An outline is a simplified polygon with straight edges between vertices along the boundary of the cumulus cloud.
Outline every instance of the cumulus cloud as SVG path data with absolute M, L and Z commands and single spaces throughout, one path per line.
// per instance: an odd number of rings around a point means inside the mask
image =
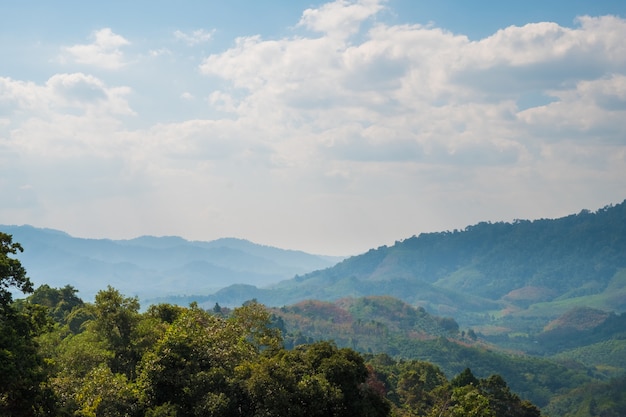
M 64 56 L 79 64 L 87 65 L 110 70 L 116 70 L 121 68 L 126 65 L 121 48 L 130 44 L 129 41 L 120 35 L 116 34 L 109 28 L 104 28 L 92 33 L 91 37 L 94 42 L 87 44 L 78 44 L 63 48 Z
M 80 73 L 54 75 L 43 84 L 27 83 L 6 78 L 0 78 L 0 102 L 4 103 L 9 122 L 5 131 L 11 149 L 27 159 L 31 157 L 37 159 L 42 157 L 62 159 L 85 156 L 89 154 L 103 156 L 111 153 L 116 146 L 115 131 L 121 126 L 117 118 L 134 114 L 127 101 L 126 97 L 130 90 L 126 87 L 108 87 L 98 78 Z
M 597 188 L 616 191 L 626 165 L 623 120 L 626 115 L 623 87 L 626 70 L 626 53 L 622 40 L 626 35 L 626 20 L 614 16 L 580 17 L 572 28 L 548 22 L 508 27 L 477 41 L 433 26 L 375 24 L 363 26 L 382 9 L 382 3 L 337 1 L 303 13 L 300 25 L 313 31 L 314 35 L 268 40 L 258 36 L 240 38 L 232 49 L 206 57 L 200 68 L 204 74 L 220 77 L 241 93 L 231 111 L 237 115 L 240 124 L 257 124 L 257 137 L 269 137 L 277 172 L 286 170 L 315 190 L 317 186 L 352 194 L 381 192 L 397 204 L 406 199 L 401 194 L 428 190 L 430 204 L 438 206 L 437 200 L 473 205 L 477 210 L 502 204 L 495 197 L 519 190 L 508 210 L 530 210 L 523 200 L 536 193 L 555 196 L 568 201 L 582 177 L 597 184 Z M 587 167 L 584 175 L 579 172 L 583 165 Z M 410 207 L 418 202 L 405 201 Z
M 105 216 L 108 210 L 133 219 L 117 229 L 127 234 L 145 222 L 173 227 L 191 222 L 201 223 L 217 237 L 225 234 L 251 238 L 298 234 L 306 240 L 325 240 L 334 230 L 358 243 L 374 226 L 366 246 L 380 244 L 382 235 L 397 239 L 417 231 L 459 227 L 506 212 L 512 219 L 548 215 L 567 201 L 575 209 L 588 207 L 584 195 L 610 203 L 626 184 L 626 126 L 626 20 L 613 16 L 580 17 L 570 28 L 549 22 L 507 27 L 477 41 L 432 25 L 385 23 L 381 16 L 387 2 L 339 0 L 304 11 L 292 36 L 267 39 L 260 35 L 235 38 L 230 48 L 207 55 L 196 69 L 197 59 L 182 59 L 179 50 L 170 52 L 175 58 L 156 68 L 144 68 L 155 80 L 115 82 L 86 73 L 56 74 L 43 83 L 0 77 L 0 157 L 22 174 L 35 165 L 56 169 L 55 182 L 67 181 L 84 193 L 96 186 L 108 191 L 107 197 L 90 200 L 88 209 Z M 93 43 L 66 48 L 65 53 L 76 62 L 112 69 L 125 65 L 122 50 L 129 42 L 107 28 L 95 33 Z M 37 195 L 44 206 L 61 206 L 52 192 L 48 176 L 25 177 L 24 199 Z M 210 40 L 212 32 L 175 32 L 173 36 L 191 45 Z M 152 229 L 149 233 L 182 233 L 177 229 Z M 180 108 L 191 113 L 176 117 L 169 114 Z M 137 126 L 128 122 L 129 118 L 145 120 Z M 291 247 L 304 247 L 291 239 Z M 135 105 L 142 102 L 143 114 Z
M 41 85 L 31 82 L 26 82 L 5 77 L 0 77 L 0 100 L 8 106 L 7 112 L 16 114 L 20 110 L 26 110 L 35 112 L 40 115 L 60 114 L 69 107 L 85 112 L 96 109 L 101 113 L 118 114 L 134 114 L 125 98 L 130 91 L 129 87 L 108 87 L 99 79 L 93 76 L 82 73 L 55 74 L 47 80 L 45 84 Z
M 626 75 L 614 74 L 594 80 L 580 80 L 573 88 L 556 90 L 550 92 L 557 100 L 551 103 L 526 110 L 519 114 L 519 119 L 529 127 L 534 137 L 538 137 L 552 142 L 556 141 L 585 142 L 610 145 L 618 144 L 626 146 L 626 126 L 622 121 L 626 114 Z
M 305 10 L 302 15 L 299 25 L 311 30 L 324 33 L 329 36 L 343 39 L 358 32 L 360 26 L 364 20 L 374 15 L 383 9 L 384 0 L 361 0 L 357 1 L 343 0 L 337 0 L 333 2 L 325 4 L 318 8 L 310 8 Z
M 468 44 L 462 56 L 461 64 L 454 74 L 454 80 L 461 84 L 471 86 L 495 94 L 499 92 L 518 94 L 529 89 L 550 89 L 559 86 L 564 87 L 573 85 L 577 80 L 598 78 L 616 71 L 623 71 L 626 67 L 626 49 L 618 37 L 626 32 L 626 21 L 612 16 L 596 17 L 581 17 L 577 20 L 581 26 L 574 28 L 563 28 L 554 23 L 541 23 L 529 24 L 522 27 L 510 27 L 499 31 L 493 35 L 480 41 Z
M 578 27 L 568 28 L 552 23 L 540 23 L 502 29 L 490 37 L 477 41 L 433 27 L 417 25 L 387 26 L 381 23 L 368 30 L 361 42 L 337 44 L 331 32 L 336 28 L 347 28 L 344 34 L 357 32 L 360 23 L 378 12 L 383 5 L 374 1 L 354 2 L 338 1 L 304 12 L 300 24 L 325 34 L 319 37 L 298 37 L 264 41 L 260 36 L 239 38 L 236 46 L 224 52 L 207 57 L 200 67 L 203 73 L 218 76 L 249 92 L 241 101 L 241 118 L 268 118 L 284 125 L 299 124 L 316 130 L 315 139 L 326 156 L 335 147 L 337 157 L 364 160 L 414 159 L 422 163 L 441 163 L 447 154 L 449 162 L 468 161 L 513 164 L 525 147 L 523 133 L 532 125 L 562 125 L 569 118 L 575 128 L 615 125 L 616 120 L 598 115 L 578 117 L 586 111 L 598 112 L 609 106 L 619 111 L 624 105 L 616 85 L 601 90 L 586 88 L 587 101 L 581 98 L 582 91 L 591 79 L 606 85 L 605 77 L 613 71 L 626 72 L 626 56 L 620 36 L 626 34 L 626 21 L 615 17 L 580 17 Z M 556 102 L 521 112 L 515 107 L 521 93 L 535 90 L 554 98 Z M 372 126 L 376 126 L 376 138 L 372 140 Z M 574 102 L 579 109 L 572 113 Z

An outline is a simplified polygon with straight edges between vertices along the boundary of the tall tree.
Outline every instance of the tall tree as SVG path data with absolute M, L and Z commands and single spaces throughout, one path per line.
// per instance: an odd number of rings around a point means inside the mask
M 177 415 L 186 416 L 205 416 L 238 415 L 234 412 L 241 404 L 240 397 L 232 379 L 236 367 L 245 358 L 251 358 L 254 354 L 254 347 L 246 341 L 246 334 L 231 322 L 193 306 L 178 313 L 163 335 L 143 357 L 139 367 L 138 384 L 143 394 L 143 402 L 148 412 L 154 414 L 165 409 L 176 411 Z
M 68 317 L 74 308 L 83 306 L 85 302 L 76 295 L 78 290 L 69 285 L 59 289 L 53 288 L 46 284 L 42 284 L 25 300 L 31 304 L 35 304 L 47 307 L 50 315 L 58 324 L 66 324 Z
M 240 380 L 250 399 L 250 409 L 246 414 L 253 416 L 297 417 L 304 416 L 337 417 L 352 416 L 381 417 L 389 415 L 390 405 L 376 389 L 369 384 L 369 371 L 360 355 L 355 351 L 348 349 L 339 349 L 331 342 L 318 342 L 310 345 L 302 345 L 290 351 L 284 349 L 266 352 L 260 359 L 238 368 Z
M 30 280 L 26 275 L 26 270 L 21 264 L 19 260 L 11 256 L 23 251 L 22 246 L 16 242 L 12 242 L 12 236 L 4 233 L 0 232 L 0 309 L 5 310 L 9 307 L 12 301 L 12 293 L 10 289 L 13 287 L 25 293 L 31 293 L 33 290 L 33 286 Z
M 44 361 L 38 353 L 35 338 L 44 328 L 46 314 L 44 309 L 33 306 L 19 311 L 14 307 L 11 289 L 14 288 L 26 293 L 33 291 L 32 284 L 19 260 L 11 256 L 23 251 L 21 245 L 12 242 L 12 236 L 4 233 L 0 233 L 0 415 L 19 417 L 26 417 L 44 415 L 51 412 L 50 396 L 44 387 L 47 377 Z
M 117 290 L 109 286 L 106 290 L 100 291 L 96 294 L 94 311 L 95 315 L 94 326 L 96 331 L 108 345 L 108 347 L 115 355 L 111 364 L 111 370 L 115 373 L 123 373 L 130 378 L 134 378 L 134 370 L 140 356 L 132 344 L 134 333 L 140 318 L 139 311 L 140 305 L 137 297 L 125 297 Z

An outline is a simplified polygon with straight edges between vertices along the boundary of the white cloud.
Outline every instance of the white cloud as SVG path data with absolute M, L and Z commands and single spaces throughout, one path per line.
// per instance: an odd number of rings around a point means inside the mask
M 547 183 L 571 192 L 579 180 L 580 158 L 589 155 L 587 181 L 597 184 L 586 193 L 598 199 L 599 189 L 619 200 L 626 165 L 623 78 L 626 74 L 626 55 L 622 39 L 626 38 L 626 20 L 614 17 L 581 17 L 576 27 L 564 27 L 548 22 L 507 28 L 476 42 L 433 26 L 376 24 L 351 42 L 337 42 L 356 32 L 361 23 L 375 15 L 381 3 L 355 3 L 338 1 L 304 13 L 300 24 L 323 35 L 266 40 L 259 36 L 240 38 L 232 49 L 207 57 L 200 67 L 203 73 L 224 78 L 239 93 L 237 106 L 231 106 L 240 126 L 255 124 L 258 138 L 274 138 L 266 141 L 273 151 L 274 175 L 300 179 L 311 190 L 324 190 L 333 178 L 333 193 L 382 193 L 398 206 L 402 192 L 409 195 L 421 187 L 432 189 L 427 204 L 436 204 L 437 200 L 474 205 L 477 210 L 459 218 L 460 223 L 489 218 L 488 214 L 472 218 L 489 206 L 502 207 L 520 217 L 542 215 L 539 208 L 530 207 L 525 201 L 538 201 L 533 192 L 549 201 L 552 194 L 576 206 L 576 198 L 553 192 Z M 553 99 L 551 104 L 540 103 L 520 110 L 517 104 L 529 91 Z M 351 14 L 352 8 L 370 6 L 367 12 Z M 558 151 L 561 147 L 578 146 L 576 153 Z M 404 202 L 411 207 L 421 203 L 416 200 Z M 497 194 L 510 196 L 496 201 Z M 517 197 L 508 190 L 521 190 Z M 532 187 L 543 180 L 543 187 Z
M 594 18 L 582 17 L 578 19 L 580 26 L 575 28 L 565 28 L 552 23 L 539 23 L 506 28 L 487 38 L 467 45 L 462 54 L 453 76 L 456 83 L 493 94 L 518 94 L 522 91 L 533 90 L 546 90 L 574 85 L 578 80 L 599 78 L 614 72 L 624 72 L 626 68 L 626 46 L 618 39 L 626 33 L 626 21 L 612 16 Z
M 193 100 L 195 97 L 189 92 L 183 92 L 180 97 L 184 100 Z
M 267 41 L 258 36 L 239 39 L 235 47 L 225 52 L 208 56 L 201 66 L 203 73 L 219 76 L 248 91 L 238 105 L 241 120 L 256 119 L 262 125 L 299 125 L 316 130 L 314 138 L 327 156 L 329 149 L 337 148 L 337 157 L 363 159 L 415 158 L 420 163 L 440 163 L 443 155 L 448 155 L 450 163 L 458 163 L 460 155 L 465 154 L 476 163 L 489 162 L 514 163 L 526 145 L 522 134 L 528 126 L 540 121 L 530 115 L 540 112 L 548 119 L 541 125 L 563 124 L 564 116 L 535 108 L 519 114 L 515 104 L 521 92 L 535 89 L 558 99 L 548 107 L 564 107 L 563 101 L 576 102 L 579 110 L 569 116 L 578 122 L 605 128 L 607 123 L 620 131 L 617 116 L 607 118 L 593 113 L 601 110 L 593 100 L 567 99 L 585 84 L 572 84 L 572 80 L 587 76 L 605 77 L 607 69 L 626 72 L 626 60 L 620 35 L 626 36 L 626 21 L 612 17 L 594 18 L 584 17 L 579 28 L 565 28 L 552 23 L 541 23 L 503 29 L 492 36 L 476 42 L 432 27 L 376 25 L 361 43 L 337 45 L 331 37 L 282 39 Z M 355 27 L 382 7 L 376 2 L 355 3 L 338 1 L 304 13 L 302 22 L 315 29 L 319 19 L 338 27 Z M 623 99 L 611 92 L 616 90 L 612 85 L 602 97 L 605 106 L 613 104 L 619 112 Z M 591 62 L 591 69 L 576 69 L 575 62 Z M 356 7 L 366 10 L 360 14 L 347 13 Z M 372 125 L 377 127 L 375 139 L 371 139 Z M 578 115 L 586 111 L 594 111 L 583 119 Z M 340 129 L 349 126 L 352 133 Z
M 615 17 L 583 17 L 571 28 L 548 22 L 508 27 L 476 42 L 434 26 L 386 24 L 377 20 L 387 3 L 380 1 L 337 1 L 303 12 L 297 36 L 269 39 L 260 35 L 237 38 L 231 48 L 208 55 L 196 69 L 197 57 L 186 57 L 174 49 L 160 67 L 152 60 L 138 61 L 136 74 L 105 73 L 117 81 L 84 73 L 56 74 L 43 83 L 0 77 L 0 166 L 23 177 L 18 182 L 32 187 L 13 190 L 40 207 L 39 218 L 71 225 L 104 236 L 143 234 L 182 234 L 196 239 L 233 235 L 294 248 L 312 249 L 309 242 L 337 241 L 330 253 L 371 247 L 426 230 L 461 227 L 475 221 L 548 216 L 619 201 L 626 186 L 626 132 L 623 121 L 626 117 L 626 20 Z M 108 61 L 117 69 L 125 62 L 121 50 L 129 42 L 107 30 L 91 44 L 65 53 L 79 61 L 102 67 Z M 184 42 L 209 41 L 211 33 L 200 31 L 174 35 Z M 326 253 L 324 242 L 312 250 Z M 139 128 L 128 121 L 139 118 Z
M 191 46 L 201 43 L 209 42 L 213 37 L 214 31 L 207 32 L 203 29 L 199 29 L 187 33 L 177 30 L 173 33 L 175 38 L 184 42 Z
M 535 137 L 550 141 L 570 141 L 577 142 L 584 141 L 597 144 L 601 144 L 626 146 L 626 125 L 623 121 L 626 114 L 626 74 L 616 74 L 590 81 L 581 80 L 572 88 L 551 91 L 550 94 L 559 99 L 549 104 L 529 109 L 519 114 L 519 118 L 528 125 Z
M 151 57 L 155 57 L 171 55 L 172 53 L 169 49 L 165 48 L 161 48 L 157 49 L 151 50 L 148 52 Z
M 124 97 L 131 91 L 128 87 L 107 87 L 99 78 L 81 73 L 72 73 L 70 74 L 57 74 L 51 77 L 42 86 L 32 82 L 26 82 L 0 76 L 0 102 L 4 102 L 8 107 L 7 112 L 17 113 L 23 110 L 33 112 L 31 115 L 47 116 L 55 114 L 60 115 L 70 107 L 82 113 L 94 112 L 113 114 L 124 114 L 129 115 L 133 113 Z
M 129 41 L 120 35 L 116 34 L 109 28 L 104 28 L 92 33 L 91 37 L 94 41 L 89 44 L 79 44 L 63 48 L 64 54 L 74 62 L 80 64 L 87 65 L 110 70 L 116 70 L 126 65 L 123 53 L 120 48 L 129 45 Z
M 383 9 L 384 0 L 359 0 L 355 1 L 347 0 L 337 0 L 333 2 L 325 4 L 318 8 L 314 8 L 306 9 L 303 13 L 299 25 L 303 26 L 313 31 L 322 32 L 331 37 L 336 38 L 343 39 L 358 32 L 361 23 L 366 19 L 373 16 Z
M 7 134 L 11 148 L 23 157 L 41 157 L 58 158 L 79 157 L 84 154 L 107 155 L 115 146 L 115 131 L 121 126 L 116 117 L 134 115 L 125 97 L 129 92 L 128 87 L 108 87 L 98 78 L 80 73 L 58 74 L 48 79 L 45 84 L 27 83 L 0 77 L 0 101 L 5 104 L 8 117 L 13 123 L 7 127 L 12 128 Z

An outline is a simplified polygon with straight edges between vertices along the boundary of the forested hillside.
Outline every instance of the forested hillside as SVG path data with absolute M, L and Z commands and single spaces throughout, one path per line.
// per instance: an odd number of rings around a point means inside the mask
M 426 361 L 435 364 L 450 378 L 470 367 L 476 376 L 484 377 L 494 374 L 502 375 L 514 391 L 542 407 L 548 407 L 554 398 L 566 396 L 568 392 L 587 384 L 594 384 L 626 373 L 626 356 L 615 349 L 626 341 L 625 328 L 626 314 L 618 316 L 604 314 L 602 324 L 587 323 L 588 328 L 580 331 L 590 331 L 596 336 L 585 343 L 584 334 L 570 335 L 549 340 L 555 345 L 568 339 L 570 345 L 563 345 L 558 357 L 538 357 L 500 348 L 473 330 L 461 328 L 453 319 L 430 315 L 422 307 L 415 308 L 397 299 L 386 296 L 371 296 L 363 298 L 339 300 L 335 302 L 305 301 L 289 306 L 272 309 L 288 335 L 286 342 L 288 346 L 330 338 L 340 346 L 352 348 L 364 353 L 384 353 L 392 357 Z M 613 354 L 601 355 L 589 351 L 597 344 L 613 347 Z M 574 351 L 566 350 L 571 345 L 587 346 L 587 355 L 572 356 Z M 590 314 L 574 311 L 562 318 L 560 322 L 582 315 L 589 318 Z M 567 321 L 568 329 L 573 321 Z
M 413 305 L 421 306 L 433 313 L 454 317 L 459 323 L 493 333 L 497 328 L 534 333 L 540 332 L 547 323 L 572 308 L 585 306 L 607 311 L 621 312 L 626 310 L 626 202 L 592 212 L 587 210 L 560 219 L 520 220 L 510 223 L 480 223 L 461 230 L 422 234 L 349 258 L 330 268 L 299 276 L 270 287 L 260 289 L 250 286 L 232 286 L 199 300 L 205 302 L 238 303 L 251 298 L 276 306 L 291 304 L 306 299 L 331 300 L 372 295 L 391 295 Z
M 615 277 L 626 265 L 626 201 L 618 205 L 606 207 L 595 212 L 583 211 L 578 214 L 554 220 L 518 221 L 511 223 L 481 223 L 459 231 L 422 234 L 344 261 L 332 268 L 308 274 L 277 286 L 291 296 L 321 299 L 340 298 L 347 290 L 365 295 L 387 293 L 394 295 L 412 304 L 428 306 L 433 311 L 484 311 L 484 299 L 489 307 L 495 303 L 525 308 L 537 303 L 554 302 L 604 295 L 601 299 L 592 299 L 593 303 L 609 309 L 623 311 L 626 307 L 626 282 L 621 276 Z

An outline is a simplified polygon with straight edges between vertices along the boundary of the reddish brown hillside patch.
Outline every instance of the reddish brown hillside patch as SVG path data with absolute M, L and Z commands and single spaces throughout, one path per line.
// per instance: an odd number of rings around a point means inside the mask
M 610 314 L 606 312 L 588 307 L 577 307 L 570 310 L 558 318 L 550 322 L 544 329 L 544 331 L 549 331 L 557 329 L 568 329 L 579 330 L 579 331 L 591 329 L 603 323 Z
M 528 286 L 517 289 L 511 291 L 503 297 L 504 300 L 515 303 L 516 302 L 538 302 L 547 301 L 551 299 L 554 295 L 554 291 L 544 287 Z
M 296 304 L 290 308 L 292 313 L 313 319 L 319 319 L 331 321 L 336 324 L 351 323 L 353 320 L 349 312 L 332 303 L 314 300 L 307 300 Z

